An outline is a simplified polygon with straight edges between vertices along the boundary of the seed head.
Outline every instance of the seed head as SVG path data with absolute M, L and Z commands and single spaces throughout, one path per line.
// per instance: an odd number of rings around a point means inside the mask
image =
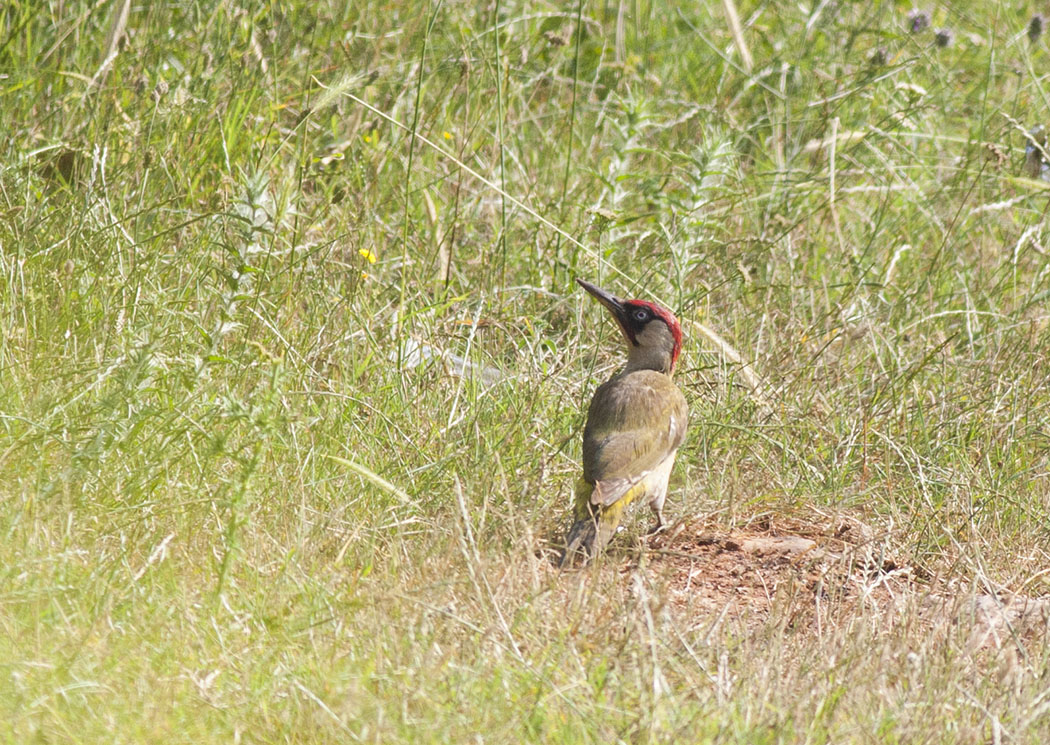
M 1046 128 L 1042 125 L 1037 125 L 1027 132 L 1025 148 L 1025 170 L 1030 176 L 1042 178 L 1046 181 L 1050 176 L 1050 165 L 1046 161 L 1047 133 Z
M 911 33 L 915 34 L 920 33 L 928 28 L 930 24 L 930 16 L 926 11 L 918 9 L 914 9 L 909 12 L 907 17 L 908 23 L 908 27 Z
M 1027 35 L 1030 41 L 1034 44 L 1039 39 L 1043 32 L 1045 22 L 1043 16 L 1039 14 L 1035 14 L 1030 20 L 1027 29 Z

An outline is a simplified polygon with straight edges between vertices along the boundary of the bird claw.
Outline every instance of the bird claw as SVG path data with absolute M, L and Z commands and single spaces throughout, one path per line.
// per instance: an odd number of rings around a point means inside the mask
M 646 536 L 654 536 L 659 534 L 663 532 L 667 529 L 667 525 L 663 521 L 659 521 L 646 532 Z

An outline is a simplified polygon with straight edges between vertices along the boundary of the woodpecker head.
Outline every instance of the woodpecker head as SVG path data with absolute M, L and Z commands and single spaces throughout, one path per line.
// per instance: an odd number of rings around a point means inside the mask
M 613 315 L 629 348 L 627 370 L 652 369 L 670 375 L 681 351 L 682 337 L 680 325 L 673 313 L 658 304 L 643 300 L 624 300 L 582 279 L 577 279 L 578 283 L 601 303 Z

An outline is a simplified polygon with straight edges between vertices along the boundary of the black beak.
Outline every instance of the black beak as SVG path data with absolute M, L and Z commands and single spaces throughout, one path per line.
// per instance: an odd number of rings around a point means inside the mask
M 622 318 L 625 310 L 623 300 L 604 290 L 582 279 L 576 279 L 577 283 L 593 296 L 619 320 Z
M 620 327 L 626 331 L 626 309 L 623 300 L 608 292 L 584 280 L 577 278 L 577 283 L 598 300 L 605 308 L 609 310 Z

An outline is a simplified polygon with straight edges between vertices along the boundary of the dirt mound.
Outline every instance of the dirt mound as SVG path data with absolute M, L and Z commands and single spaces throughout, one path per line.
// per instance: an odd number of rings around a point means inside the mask
M 684 521 L 649 539 L 646 554 L 651 569 L 666 581 L 671 602 L 681 610 L 707 620 L 714 612 L 721 619 L 751 627 L 767 623 L 771 612 L 787 613 L 786 623 L 820 622 L 831 608 L 839 609 L 850 601 L 889 606 L 895 595 L 911 590 L 914 580 L 912 568 L 903 568 L 884 556 L 885 548 L 873 539 L 873 532 L 858 523 L 821 526 L 795 521 L 773 525 L 766 523 L 746 529 L 719 529 L 701 521 Z
M 644 552 L 622 569 L 630 574 L 643 568 L 656 581 L 664 585 L 667 601 L 693 628 L 713 628 L 712 624 L 730 623 L 745 631 L 777 621 L 793 628 L 809 627 L 817 633 L 862 620 L 889 629 L 899 623 L 921 623 L 932 631 L 947 632 L 962 622 L 970 631 L 971 647 L 999 646 L 1010 640 L 1045 636 L 1050 622 L 1050 599 L 1005 592 L 996 594 L 975 592 L 971 583 L 944 580 L 894 558 L 888 536 L 880 535 L 859 521 L 847 520 L 822 525 L 795 520 L 761 524 L 745 529 L 719 529 L 706 520 L 683 520 L 665 532 L 648 538 Z

